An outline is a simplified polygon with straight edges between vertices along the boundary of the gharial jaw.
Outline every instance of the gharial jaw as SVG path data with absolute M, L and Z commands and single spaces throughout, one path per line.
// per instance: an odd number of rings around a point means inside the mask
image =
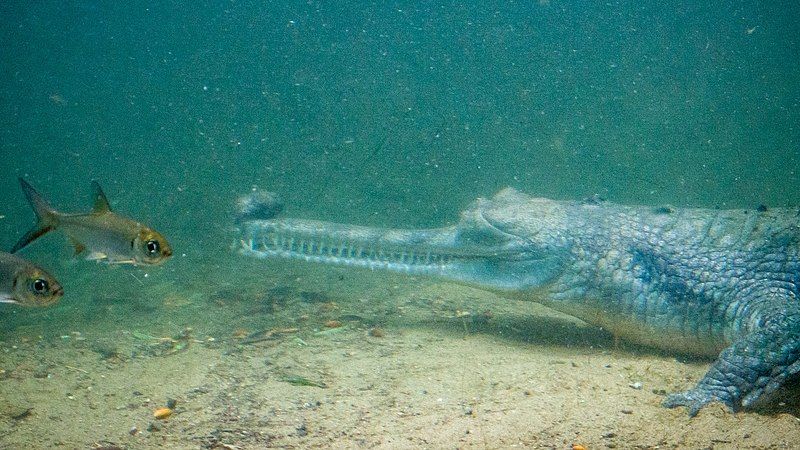
M 458 226 L 419 230 L 385 229 L 310 220 L 286 219 L 252 220 L 242 224 L 241 253 L 262 258 L 283 258 L 431 276 L 500 291 L 517 291 L 535 288 L 552 278 L 561 269 L 560 257 L 540 250 L 528 240 L 506 233 L 483 220 L 481 225 L 465 227 L 463 221 Z

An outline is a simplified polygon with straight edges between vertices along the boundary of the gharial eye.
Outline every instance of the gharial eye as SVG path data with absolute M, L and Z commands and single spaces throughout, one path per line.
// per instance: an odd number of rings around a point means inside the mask
M 32 281 L 30 285 L 31 290 L 36 294 L 40 295 L 45 294 L 49 291 L 49 283 L 45 280 L 40 278 Z
M 158 254 L 160 250 L 160 246 L 157 240 L 150 240 L 145 243 L 145 247 L 147 251 L 150 255 L 154 255 Z

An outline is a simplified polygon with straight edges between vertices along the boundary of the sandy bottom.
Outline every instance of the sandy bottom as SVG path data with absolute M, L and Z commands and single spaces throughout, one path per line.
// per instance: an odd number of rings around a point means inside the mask
M 127 448 L 221 449 L 294 448 L 572 448 L 574 443 L 589 448 L 793 448 L 800 440 L 797 402 L 787 399 L 770 412 L 731 414 L 715 404 L 691 420 L 683 409 L 669 410 L 660 406 L 664 393 L 688 389 L 706 372 L 709 361 L 682 362 L 673 356 L 616 343 L 606 332 L 528 302 L 509 301 L 474 289 L 409 279 L 326 270 L 314 274 L 294 266 L 291 271 L 257 284 L 155 285 L 141 317 L 113 298 L 96 307 L 106 313 L 72 321 L 67 310 L 57 326 L 35 321 L 3 331 L 0 351 L 0 448 Z M 173 405 L 173 414 L 165 419 L 154 419 L 155 409 Z M 102 320 L 112 314 L 117 320 Z

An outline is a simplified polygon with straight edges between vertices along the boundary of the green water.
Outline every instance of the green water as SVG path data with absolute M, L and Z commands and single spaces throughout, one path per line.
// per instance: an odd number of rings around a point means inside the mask
M 91 2 L 3 2 L 0 6 L 0 216 L 0 246 L 9 248 L 34 220 L 16 181 L 22 175 L 63 211 L 86 211 L 89 207 L 89 181 L 98 179 L 118 212 L 141 220 L 166 234 L 177 254 L 158 268 L 110 267 L 74 259 L 62 236 L 54 233 L 26 249 L 23 255 L 53 271 L 68 292 L 59 305 L 42 311 L 4 307 L 0 331 L 9 333 L 24 327 L 54 337 L 76 328 L 150 327 L 171 330 L 200 325 L 212 333 L 260 319 L 249 310 L 227 313 L 212 309 L 215 299 L 236 297 L 245 304 L 258 286 L 269 290 L 304 275 L 306 266 L 246 260 L 232 252 L 231 211 L 233 200 L 254 185 L 281 193 L 288 215 L 384 226 L 418 227 L 452 223 L 468 202 L 509 185 L 532 194 L 566 200 L 599 194 L 616 202 L 710 207 L 797 206 L 800 187 L 800 7 L 796 2 L 592 2 L 551 0 L 524 2 L 323 2 Z M 381 280 L 368 276 L 344 277 L 342 270 L 323 272 L 313 290 L 333 292 L 350 282 L 379 287 Z M 189 310 L 163 306 L 170 294 L 193 305 Z

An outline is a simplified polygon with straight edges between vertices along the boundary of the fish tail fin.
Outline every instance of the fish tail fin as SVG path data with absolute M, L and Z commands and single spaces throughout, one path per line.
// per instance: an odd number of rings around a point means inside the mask
M 24 179 L 19 178 L 20 185 L 25 195 L 32 207 L 37 218 L 37 224 L 22 237 L 9 252 L 14 253 L 23 248 L 33 241 L 55 228 L 58 221 L 58 214 L 36 190 L 28 183 Z

